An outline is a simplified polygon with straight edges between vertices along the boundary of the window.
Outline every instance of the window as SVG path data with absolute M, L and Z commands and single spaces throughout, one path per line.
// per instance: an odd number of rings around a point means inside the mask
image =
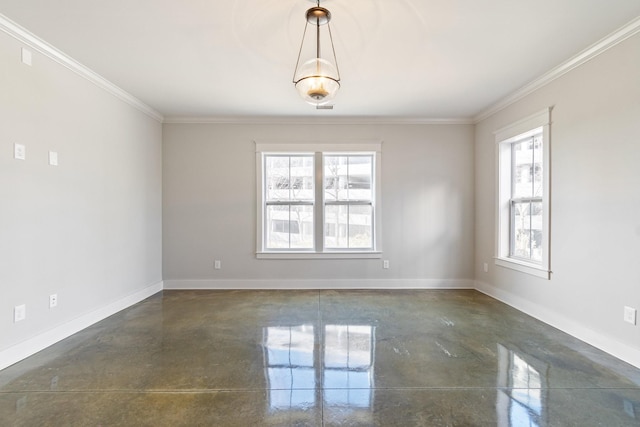
M 356 257 L 380 257 L 380 143 L 350 144 L 274 144 L 256 143 L 256 154 L 258 185 L 258 218 L 257 253 L 259 258 Z
M 532 135 L 527 135 L 523 138 L 510 143 L 511 149 L 511 173 L 512 177 L 511 194 L 509 203 L 510 213 L 510 234 L 511 238 L 509 256 L 528 261 L 541 262 L 542 258 L 541 238 L 542 234 L 542 163 L 542 128 L 538 128 Z M 536 141 L 535 146 L 531 141 Z
M 549 136 L 550 108 L 496 132 L 498 160 L 498 190 L 496 264 L 549 279 L 549 186 L 550 182 L 549 163 Z
M 324 195 L 324 247 L 332 249 L 350 249 L 359 248 L 373 250 L 373 202 L 372 185 L 374 154 L 358 154 L 356 155 L 323 155 Z
M 266 224 L 270 225 L 266 228 L 265 247 L 269 249 L 313 249 L 313 223 L 314 189 L 313 183 L 314 169 L 314 155 L 280 155 L 264 156 L 265 170 L 265 212 Z

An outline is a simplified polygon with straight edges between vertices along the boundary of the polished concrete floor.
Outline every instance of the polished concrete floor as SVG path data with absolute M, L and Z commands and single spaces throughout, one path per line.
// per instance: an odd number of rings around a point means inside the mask
M 0 426 L 595 426 L 640 426 L 640 371 L 476 291 L 425 291 L 165 291 L 109 318 L 5 370 L 0 371 Z

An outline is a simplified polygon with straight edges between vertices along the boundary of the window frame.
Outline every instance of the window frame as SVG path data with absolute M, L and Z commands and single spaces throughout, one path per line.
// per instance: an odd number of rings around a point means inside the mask
M 285 142 L 255 141 L 257 196 L 256 217 L 256 258 L 263 259 L 338 259 L 382 258 L 381 159 L 382 142 L 335 142 L 331 143 L 315 142 Z M 264 157 L 268 155 L 308 155 L 314 153 L 314 187 L 315 191 L 314 206 L 314 244 L 312 249 L 267 249 L 265 239 L 266 234 L 265 215 L 265 170 Z M 324 216 L 325 203 L 324 196 L 324 155 L 362 155 L 373 155 L 372 204 L 372 249 L 354 248 L 337 248 L 325 249 L 324 244 L 325 221 Z
M 551 142 L 550 138 L 551 108 L 547 108 L 539 112 L 494 132 L 496 145 L 497 185 L 496 223 L 495 264 L 501 266 L 549 280 L 550 276 L 550 182 L 551 178 L 550 169 L 550 150 Z M 511 204 L 515 200 L 512 195 L 512 189 L 514 184 L 513 157 L 513 144 L 538 133 L 542 133 L 542 212 L 541 261 L 538 262 L 512 255 L 514 236 Z M 530 199 L 540 199 L 538 196 Z

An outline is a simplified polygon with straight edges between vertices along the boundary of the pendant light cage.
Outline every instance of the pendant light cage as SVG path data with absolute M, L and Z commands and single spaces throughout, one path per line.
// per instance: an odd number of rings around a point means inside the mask
M 307 10 L 305 27 L 294 73 L 293 82 L 301 97 L 310 104 L 316 106 L 325 105 L 334 99 L 340 87 L 340 77 L 330 25 L 331 15 L 329 10 L 320 6 L 318 1 L 316 6 Z

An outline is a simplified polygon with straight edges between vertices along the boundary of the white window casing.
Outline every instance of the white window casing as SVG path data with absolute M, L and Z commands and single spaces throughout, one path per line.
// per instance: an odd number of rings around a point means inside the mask
M 496 144 L 497 186 L 495 264 L 546 279 L 550 279 L 550 142 L 551 108 L 547 108 L 539 112 L 506 127 L 494 132 Z M 513 145 L 540 134 L 542 138 L 542 195 L 537 197 L 514 198 L 513 194 L 515 185 Z M 524 203 L 535 202 L 542 202 L 541 225 L 541 241 L 539 249 L 540 260 L 528 259 L 516 256 L 514 248 L 514 203 Z
M 256 247 L 257 258 L 266 259 L 326 259 L 355 258 L 382 258 L 381 217 L 381 142 L 333 142 L 329 143 L 315 142 L 270 142 L 256 141 L 257 218 Z M 313 242 L 309 248 L 267 247 L 267 231 L 266 213 L 267 206 L 284 205 L 299 205 L 299 201 L 291 202 L 266 200 L 266 182 L 265 158 L 281 156 L 310 156 L 314 158 Z M 326 156 L 353 157 L 373 157 L 372 165 L 371 200 L 361 200 L 345 201 L 339 200 L 325 201 L 324 162 Z M 371 206 L 371 247 L 333 247 L 325 248 L 325 210 L 327 206 L 346 207 L 348 212 L 349 206 Z M 289 227 L 282 227 L 282 231 L 292 232 Z M 335 233 L 341 232 L 337 228 L 333 227 Z M 302 231 L 294 227 L 297 233 Z

